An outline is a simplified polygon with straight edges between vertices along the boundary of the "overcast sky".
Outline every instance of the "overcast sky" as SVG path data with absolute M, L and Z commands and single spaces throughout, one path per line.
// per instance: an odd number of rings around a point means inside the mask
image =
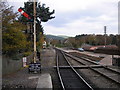
M 53 19 L 47 22 L 41 24 L 43 25 L 45 34 L 62 35 L 73 36 L 83 34 L 103 34 L 104 32 L 104 26 L 107 26 L 107 33 L 110 34 L 117 34 L 118 32 L 118 1 L 120 0 L 40 0 L 41 3 L 45 3 L 46 5 L 46 7 L 50 7 L 51 10 L 55 9 L 55 19 Z M 17 2 L 13 2 L 14 0 L 8 0 L 10 5 L 15 6 L 14 9 L 16 12 L 18 8 L 24 5 L 23 2 L 28 0 L 15 0 Z

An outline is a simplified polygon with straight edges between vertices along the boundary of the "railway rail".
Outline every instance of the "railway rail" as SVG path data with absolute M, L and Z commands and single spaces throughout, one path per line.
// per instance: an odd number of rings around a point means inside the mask
M 61 66 L 57 65 L 58 68 L 59 66 L 59 70 L 63 70 L 64 69 L 66 71 L 72 67 L 72 68 L 77 69 L 76 71 L 75 69 L 76 73 L 78 70 L 78 69 L 82 69 L 78 71 L 82 72 L 80 71 L 84 72 L 85 70 L 83 69 L 86 69 L 90 72 L 88 73 L 93 72 L 97 75 L 101 77 L 99 78 L 106 80 L 107 81 L 111 81 L 108 83 L 110 83 L 108 87 L 111 85 L 113 85 L 112 88 L 114 87 L 117 88 L 119 87 L 120 89 L 120 77 L 119 79 L 120 75 L 120 72 L 108 67 L 108 66 L 101 65 L 97 63 L 96 62 L 89 59 L 83 57 L 79 58 L 71 55 L 67 53 L 61 51 L 63 55 L 63 56 L 66 60 L 68 64 L 69 63 L 70 66 Z M 73 65 L 73 67 L 71 64 L 71 59 L 75 61 L 74 62 L 78 63 L 77 64 L 77 66 Z M 61 61 L 63 60 L 61 59 L 60 59 Z M 59 57 L 58 55 L 57 57 Z M 79 63 L 79 67 L 78 65 Z M 69 73 L 68 71 L 67 73 Z M 58 64 L 58 61 L 57 62 Z
M 83 57 L 79 57 L 79 58 L 69 54 L 64 52 L 66 56 L 67 56 L 82 64 L 83 65 L 100 65 L 98 63 L 89 59 Z
M 82 64 L 82 65 L 88 65 L 88 66 L 97 65 L 98 67 L 99 65 L 105 69 L 115 73 L 114 72 L 118 74 L 120 74 L 120 71 L 118 71 L 111 68 L 106 65 L 101 65 L 98 63 L 89 59 L 84 57 L 77 57 L 64 52 L 66 56 L 67 56 L 78 62 L 79 64 Z M 86 61 L 86 62 L 83 62 L 83 60 Z M 88 62 L 92 64 L 88 64 Z M 87 62 L 87 63 L 86 63 Z
M 72 88 L 76 89 L 83 88 L 89 90 L 93 90 L 93 87 L 89 84 L 88 84 L 84 78 L 77 72 L 67 59 L 65 55 L 62 51 L 56 50 L 57 52 L 57 70 L 60 82 L 61 82 L 62 89 L 64 90 Z M 65 69 L 61 68 L 60 67 L 61 62 L 65 62 L 63 63 L 71 68 L 68 69 L 67 67 L 67 69 L 63 68 Z

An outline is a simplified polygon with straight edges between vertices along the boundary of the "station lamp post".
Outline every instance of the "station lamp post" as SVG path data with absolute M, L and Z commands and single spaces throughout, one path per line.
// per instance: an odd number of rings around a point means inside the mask
M 106 31 L 106 26 L 104 26 L 104 37 L 105 37 L 104 44 L 106 47 L 106 41 L 107 37 L 106 36 L 107 36 Z

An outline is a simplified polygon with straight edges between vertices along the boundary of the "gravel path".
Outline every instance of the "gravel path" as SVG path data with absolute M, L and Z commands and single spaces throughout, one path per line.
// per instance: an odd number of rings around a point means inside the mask
M 36 87 L 38 80 L 38 76 L 41 74 L 28 74 L 28 69 L 26 68 L 23 69 L 17 72 L 10 75 L 8 75 L 4 77 L 3 76 L 2 82 L 3 88 L 36 88 Z

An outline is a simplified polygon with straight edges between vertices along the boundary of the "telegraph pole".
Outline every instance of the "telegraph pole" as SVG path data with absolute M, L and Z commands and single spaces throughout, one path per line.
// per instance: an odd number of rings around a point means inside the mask
M 34 0 L 34 6 L 33 4 L 34 14 L 34 63 L 36 63 L 36 0 Z
M 104 26 L 104 36 L 105 38 L 104 43 L 106 47 L 106 26 Z

